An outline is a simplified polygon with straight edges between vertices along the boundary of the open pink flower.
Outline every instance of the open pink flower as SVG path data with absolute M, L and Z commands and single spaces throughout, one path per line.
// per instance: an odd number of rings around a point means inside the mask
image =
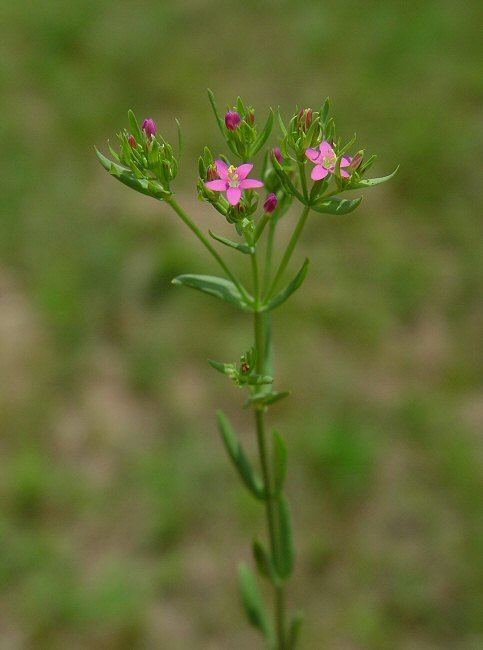
M 242 194 L 242 190 L 254 189 L 263 187 L 262 181 L 246 178 L 254 166 L 248 162 L 237 167 L 231 165 L 229 166 L 221 160 L 216 160 L 215 163 L 219 179 L 206 182 L 205 186 L 213 191 L 222 192 L 226 192 L 228 202 L 232 205 L 236 205 L 240 202 Z
M 312 170 L 311 174 L 311 178 L 315 181 L 323 179 L 330 173 L 334 174 L 336 167 L 337 157 L 335 152 L 329 142 L 323 140 L 318 149 L 308 148 L 305 153 L 308 159 L 316 165 Z M 340 165 L 340 173 L 343 178 L 350 178 L 350 173 L 344 169 L 351 164 L 351 157 L 342 157 Z

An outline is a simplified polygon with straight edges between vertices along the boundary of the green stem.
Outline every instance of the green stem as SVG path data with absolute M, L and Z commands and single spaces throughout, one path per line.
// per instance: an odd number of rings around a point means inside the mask
M 196 236 L 206 248 L 218 263 L 237 288 L 245 300 L 250 304 L 253 302 L 247 291 L 226 264 L 222 258 L 207 238 L 172 196 L 165 201 L 171 206 L 181 219 Z
M 257 439 L 262 476 L 267 496 L 265 501 L 267 522 L 272 561 L 276 562 L 279 553 L 278 546 L 278 532 L 276 502 L 273 496 L 273 482 L 270 467 L 267 447 L 264 414 L 266 409 L 262 406 L 255 409 L 255 419 Z M 263 375 L 265 371 L 265 320 L 266 314 L 259 312 L 261 301 L 260 285 L 257 258 L 255 253 L 251 255 L 252 265 L 255 303 L 254 320 L 254 327 L 257 374 Z M 284 585 L 274 585 L 274 608 L 275 628 L 277 644 L 277 650 L 285 650 L 285 634 L 286 630 L 285 615 L 285 594 Z
M 271 272 L 271 266 L 272 262 L 275 233 L 277 221 L 272 219 L 270 223 L 269 228 L 266 249 L 266 254 L 264 270 L 264 292 L 266 293 L 269 287 Z
M 294 249 L 297 243 L 305 224 L 310 211 L 310 206 L 304 206 L 302 213 L 291 237 L 275 276 L 265 297 L 265 302 L 267 302 L 272 296 L 280 279 L 284 272 L 291 258 Z

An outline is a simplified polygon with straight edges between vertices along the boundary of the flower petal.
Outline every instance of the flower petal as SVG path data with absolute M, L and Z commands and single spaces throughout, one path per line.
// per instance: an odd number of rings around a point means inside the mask
M 345 170 L 341 168 L 340 170 L 340 174 L 342 178 L 348 178 L 350 177 L 350 173 Z
M 332 147 L 328 141 L 323 141 L 319 146 L 321 156 L 323 157 L 336 158 L 336 155 Z
M 229 203 L 234 206 L 238 204 L 241 198 L 242 193 L 240 188 L 238 187 L 236 188 L 228 188 L 227 193 L 227 198 Z
M 341 161 L 340 167 L 346 167 L 350 165 L 352 161 L 352 158 L 348 157 L 343 157 Z
M 316 181 L 324 178 L 328 175 L 329 171 L 324 167 L 321 165 L 317 165 L 312 169 L 311 176 L 312 180 Z
M 263 187 L 264 183 L 260 181 L 255 179 L 246 179 L 239 182 L 239 187 L 242 189 L 250 189 L 259 188 Z
M 312 148 L 308 148 L 305 152 L 306 157 L 310 160 L 315 163 L 317 162 L 320 155 L 320 152 L 317 150 Z
M 226 180 L 227 178 L 228 171 L 228 167 L 226 163 L 224 161 L 217 159 L 215 162 L 215 164 L 217 172 L 221 179 Z
M 226 190 L 227 188 L 227 183 L 226 181 L 221 179 L 216 179 L 218 180 L 209 181 L 205 183 L 205 186 L 211 190 L 221 192 Z
M 248 175 L 252 169 L 254 164 L 246 163 L 239 166 L 238 166 L 236 171 L 238 175 L 239 180 L 244 180 Z

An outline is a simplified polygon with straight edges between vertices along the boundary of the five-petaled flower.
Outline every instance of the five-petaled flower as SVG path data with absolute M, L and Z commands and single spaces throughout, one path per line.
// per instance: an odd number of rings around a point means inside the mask
M 319 145 L 318 149 L 309 148 L 305 151 L 307 158 L 316 166 L 312 169 L 311 178 L 315 181 L 323 179 L 330 173 L 334 173 L 336 169 L 337 156 L 329 142 L 324 141 Z M 350 178 L 350 173 L 344 169 L 351 164 L 351 157 L 342 157 L 340 164 L 340 174 L 342 178 Z
M 232 165 L 228 166 L 223 160 L 216 160 L 215 163 L 217 172 L 220 178 L 206 182 L 205 185 L 208 189 L 218 192 L 226 192 L 227 199 L 230 204 L 234 206 L 240 202 L 243 190 L 259 188 L 263 187 L 263 183 L 259 180 L 246 178 L 254 166 L 250 163 L 246 163 L 236 167 Z

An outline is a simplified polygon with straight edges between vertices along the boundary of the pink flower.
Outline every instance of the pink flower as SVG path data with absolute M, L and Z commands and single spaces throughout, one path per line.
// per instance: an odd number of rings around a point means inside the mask
M 263 205 L 263 206 L 265 213 L 270 214 L 274 212 L 277 206 L 278 202 L 277 196 L 273 193 L 270 193 L 267 197 Z
M 283 157 L 281 151 L 279 147 L 275 147 L 272 151 L 273 155 L 279 163 L 281 166 L 283 163 Z
M 228 202 L 232 205 L 236 205 L 240 202 L 242 194 L 242 190 L 254 189 L 263 187 L 262 181 L 246 178 L 254 166 L 248 162 L 237 167 L 231 165 L 229 166 L 221 160 L 216 160 L 215 163 L 217 172 L 220 178 L 216 180 L 212 180 L 205 183 L 206 187 L 213 191 L 220 192 L 226 192 Z
M 241 122 L 241 117 L 238 112 L 230 110 L 226 113 L 225 118 L 225 124 L 228 130 L 235 131 L 239 126 Z
M 330 173 L 334 173 L 336 168 L 337 156 L 329 142 L 323 141 L 319 146 L 318 150 L 311 148 L 307 149 L 305 153 L 308 159 L 316 165 L 312 170 L 311 174 L 311 178 L 315 181 L 323 179 Z M 343 157 L 340 164 L 340 173 L 343 178 L 350 178 L 350 173 L 344 169 L 351 164 L 351 157 Z
M 148 118 L 144 120 L 142 125 L 142 129 L 149 138 L 153 138 L 156 134 L 157 130 L 157 126 L 155 122 L 152 118 Z

